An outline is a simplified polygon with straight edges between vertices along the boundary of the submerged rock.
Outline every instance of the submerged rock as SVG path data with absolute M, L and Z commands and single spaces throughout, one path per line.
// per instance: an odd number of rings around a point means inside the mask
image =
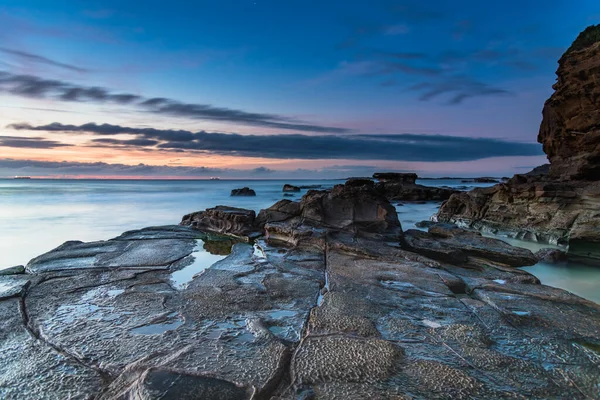
M 440 201 L 448 199 L 452 194 L 457 192 L 456 190 L 440 187 L 433 187 L 416 184 L 417 174 L 411 173 L 376 173 L 372 176 L 379 181 L 377 187 L 386 197 L 392 201 Z
M 256 192 L 254 190 L 247 187 L 243 187 L 245 188 L 235 189 L 232 190 L 230 195 L 233 196 L 256 196 Z
M 391 182 L 409 184 L 415 184 L 418 177 L 416 173 L 402 173 L 384 172 L 382 173 L 377 173 L 373 174 L 373 178 L 381 182 Z
M 542 249 L 536 252 L 535 255 L 539 262 L 545 262 L 555 264 L 555 263 L 566 262 L 568 259 L 566 252 L 557 249 L 548 248 Z
M 289 184 L 285 184 L 282 189 L 283 192 L 300 192 L 300 187 Z

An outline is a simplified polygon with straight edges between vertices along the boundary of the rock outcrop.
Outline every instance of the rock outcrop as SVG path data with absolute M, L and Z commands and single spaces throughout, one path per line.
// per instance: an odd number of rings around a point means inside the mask
M 498 239 L 482 237 L 480 233 L 462 229 L 454 225 L 439 223 L 429 227 L 428 232 L 417 230 L 409 230 L 404 233 L 402 240 L 403 248 L 436 259 L 461 265 L 468 261 L 470 257 L 480 258 L 513 267 L 527 266 L 536 264 L 538 260 L 534 254 L 528 250 L 512 246 Z
M 278 225 L 287 245 L 266 235 L 251 243 L 236 243 L 229 254 L 210 265 L 198 262 L 196 250 L 208 236 L 203 232 L 183 226 L 155 227 L 129 232 L 111 240 L 88 243 L 71 241 L 29 262 L 25 274 L 0 277 L 0 397 L 8 399 L 94 398 L 99 399 L 286 399 L 531 398 L 599 398 L 600 306 L 562 290 L 542 285 L 533 275 L 510 266 L 528 262 L 531 255 L 449 225 L 432 225 L 426 240 L 463 253 L 464 259 L 434 260 L 400 246 L 399 224 L 388 201 L 372 186 L 339 185 L 330 191 L 311 191 L 298 203 L 283 200 L 260 212 L 251 225 L 264 225 L 264 232 Z M 200 215 L 184 217 L 184 221 L 205 221 L 225 234 L 236 235 L 241 226 L 230 222 L 240 217 L 244 225 L 251 220 L 248 214 L 215 208 Z
M 226 206 L 217 206 L 206 210 L 188 214 L 183 217 L 180 225 L 188 226 L 201 231 L 226 235 L 241 239 L 248 241 L 255 237 L 260 236 L 260 233 L 255 224 L 256 215 L 255 211 L 245 209 Z
M 597 83 L 600 79 L 600 41 L 584 40 L 591 37 L 599 38 L 600 26 L 588 28 L 560 60 L 554 92 L 543 108 L 543 117 L 538 138 L 550 161 L 550 165 L 539 167 L 527 174 L 517 175 L 505 182 L 488 188 L 479 188 L 467 193 L 454 194 L 441 207 L 437 215 L 437 221 L 452 222 L 478 229 L 504 233 L 517 238 L 566 245 L 570 256 L 600 258 L 600 87 Z M 589 32 L 596 32 L 595 36 Z
M 282 189 L 283 192 L 300 192 L 301 188 L 300 187 L 289 184 L 285 184 Z
M 563 180 L 600 180 L 600 87 L 598 83 L 600 79 L 600 24 L 583 31 L 572 47 L 560 58 L 557 73 L 558 80 L 553 86 L 555 93 L 544 103 L 543 118 L 537 141 L 541 142 L 551 164 L 550 177 Z M 584 42 L 587 36 L 591 36 L 596 33 L 596 42 Z
M 424 186 L 425 185 L 416 184 L 417 174 L 413 173 L 375 173 L 372 177 L 378 181 L 377 186 L 387 198 L 393 201 L 440 201 L 448 199 L 451 195 L 458 191 L 447 188 Z
M 243 187 L 245 188 L 235 189 L 232 190 L 230 195 L 233 196 L 256 196 L 256 194 L 254 190 L 247 187 Z

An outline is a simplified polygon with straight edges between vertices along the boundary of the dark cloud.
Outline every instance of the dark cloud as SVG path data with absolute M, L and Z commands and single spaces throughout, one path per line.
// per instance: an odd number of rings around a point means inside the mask
M 11 73 L 0 71 L 0 92 L 6 92 L 17 95 L 43 99 L 50 98 L 63 101 L 78 102 L 115 103 L 121 105 L 133 105 L 145 111 L 165 115 L 239 124 L 243 125 L 311 132 L 332 133 L 349 133 L 349 129 L 310 124 L 290 118 L 273 114 L 256 113 L 204 104 L 191 104 L 165 98 L 144 98 L 136 94 L 124 93 L 112 93 L 109 89 L 100 87 L 86 87 L 63 81 L 42 78 L 29 75 L 16 75 Z
M 116 145 L 125 146 L 142 147 L 153 146 L 159 143 L 159 141 L 155 140 L 142 138 L 136 139 L 123 140 L 108 138 L 101 138 L 97 139 L 93 139 L 91 143 L 97 143 L 103 145 Z
M 483 96 L 504 95 L 512 95 L 506 90 L 491 86 L 487 84 L 473 80 L 467 77 L 454 77 L 443 81 L 427 82 L 414 85 L 409 89 L 420 92 L 419 100 L 424 101 L 428 101 L 439 97 L 445 95 L 449 96 L 448 104 L 453 105 L 460 104 L 465 100 L 470 98 Z
M 27 137 L 5 136 L 0 136 L 0 147 L 25 148 L 46 149 L 50 149 L 60 147 L 71 146 L 70 144 L 62 143 L 60 142 L 39 137 Z
M 0 52 L 18 57 L 24 59 L 35 62 L 49 65 L 54 66 L 81 73 L 87 72 L 90 70 L 76 66 L 56 61 L 43 56 L 18 50 L 2 47 L 0 47 Z
M 28 124 L 9 125 L 13 129 L 24 130 L 76 133 L 84 132 L 96 135 L 114 136 L 119 134 L 136 135 L 138 139 L 146 139 L 161 142 L 155 145 L 151 144 L 151 148 L 173 151 L 195 151 L 210 152 L 215 154 L 283 159 L 336 159 L 418 161 L 466 161 L 501 156 L 527 156 L 543 154 L 538 144 L 502 141 L 493 139 L 432 135 L 399 134 L 391 135 L 302 135 L 298 134 L 278 135 L 250 135 L 164 130 L 148 128 L 134 128 L 105 124 L 99 125 L 92 123 L 79 126 L 55 123 L 42 126 L 32 126 Z M 461 96 L 472 96 L 472 93 L 456 92 L 451 88 L 423 87 L 430 91 L 427 95 L 436 96 L 451 90 L 452 101 L 462 101 Z M 472 88 L 479 91 L 494 90 L 487 88 Z M 124 145 L 118 139 L 113 144 Z M 109 140 L 103 144 L 112 144 Z

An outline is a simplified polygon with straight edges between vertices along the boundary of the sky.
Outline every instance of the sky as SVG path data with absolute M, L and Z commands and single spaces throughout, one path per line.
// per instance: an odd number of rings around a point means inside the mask
M 596 0 L 507 0 L 502 2 L 389 0 L 317 1 L 308 0 L 138 1 L 82 1 L 2 0 L 0 10 L 0 178 L 21 175 L 40 177 L 254 178 L 338 178 L 369 175 L 377 171 L 417 172 L 421 176 L 506 176 L 527 171 L 548 161 L 536 141 L 544 102 L 551 95 L 558 59 L 585 26 L 600 23 L 600 3 Z

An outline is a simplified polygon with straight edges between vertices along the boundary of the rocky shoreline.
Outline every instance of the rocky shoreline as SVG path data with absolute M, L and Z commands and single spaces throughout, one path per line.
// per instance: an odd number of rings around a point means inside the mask
M 69 242 L 30 261 L 24 274 L 0 276 L 0 312 L 3 316 L 0 340 L 0 398 L 185 399 L 291 399 L 370 398 L 393 399 L 428 398 L 598 398 L 599 389 L 600 306 L 565 291 L 540 284 L 536 277 L 515 267 L 536 262 L 531 252 L 451 226 L 437 223 L 424 233 L 403 232 L 393 207 L 374 185 L 352 182 L 326 190 L 311 190 L 298 202 L 283 200 L 255 215 L 253 211 L 220 207 L 183 217 L 183 226 L 154 227 L 127 232 L 116 238 L 99 242 Z M 236 238 L 229 255 L 181 283 L 175 276 L 196 264 L 194 249 L 199 244 L 226 253 L 233 241 L 224 241 L 222 234 Z
M 597 83 L 600 78 L 600 42 L 590 43 L 585 41 L 585 30 L 560 60 L 553 94 L 545 103 L 538 138 L 551 164 L 537 168 L 527 174 L 517 175 L 507 181 L 488 188 L 479 188 L 467 193 L 453 194 L 441 207 L 436 217 L 438 221 L 456 223 L 463 226 L 496 233 L 501 232 L 520 239 L 568 246 L 568 254 L 572 257 L 600 260 L 600 87 Z M 600 25 L 586 31 L 600 31 Z

